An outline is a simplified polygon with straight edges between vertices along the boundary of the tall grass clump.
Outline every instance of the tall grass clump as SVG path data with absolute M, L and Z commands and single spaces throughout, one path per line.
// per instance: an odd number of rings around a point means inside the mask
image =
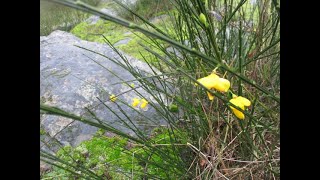
M 57 30 L 69 31 L 76 25 L 84 20 L 89 17 L 89 14 L 64 6 L 55 3 L 47 2 L 49 1 L 40 0 L 40 36 L 44 36 L 49 35 L 52 31 Z M 97 6 L 101 0 L 87 0 L 83 2 L 85 2 L 93 6 Z
M 79 1 L 53 0 L 53 1 L 82 11 L 100 16 L 104 19 L 126 27 L 134 32 L 140 32 L 148 37 L 148 45 L 142 45 L 145 51 L 140 54 L 152 54 L 153 62 L 157 62 L 160 72 L 150 65 L 154 73 L 147 76 L 134 68 L 126 58 L 105 38 L 106 42 L 121 56 L 124 63 L 105 56 L 106 60 L 115 62 L 131 73 L 142 86 L 131 89 L 139 94 L 138 88 L 142 88 L 151 94 L 157 103 L 141 95 L 167 122 L 167 128 L 161 129 L 160 138 L 148 137 L 131 123 L 130 116 L 122 120 L 126 126 L 134 130 L 135 136 L 128 135 L 116 129 L 94 116 L 94 110 L 89 110 L 93 117 L 78 116 L 60 109 L 41 104 L 40 108 L 42 112 L 66 117 L 89 124 L 114 133 L 134 144 L 134 151 L 122 149 L 124 154 L 130 154 L 132 158 L 132 168 L 126 169 L 122 164 L 113 164 L 129 179 L 280 179 L 280 121 L 279 117 L 280 109 L 280 35 L 280 8 L 279 1 L 275 0 L 248 1 L 244 0 L 171 0 L 166 2 L 175 10 L 168 12 L 169 17 L 166 21 L 165 27 L 158 27 L 132 11 L 119 1 L 113 0 L 144 23 L 142 25 L 103 13 L 93 7 Z M 102 179 L 106 176 L 99 175 L 91 168 L 79 165 L 75 165 L 76 159 L 67 162 L 55 155 L 41 150 L 41 159 L 46 162 L 62 168 L 75 176 L 83 176 L 90 179 Z M 121 95 L 115 95 L 120 99 L 115 101 L 119 108 L 132 105 L 121 101 Z M 152 122 L 152 117 L 141 116 L 147 121 Z M 106 111 L 111 110 L 105 102 L 100 100 L 106 106 Z M 156 52 L 151 48 L 157 48 L 161 53 Z M 130 83 L 119 79 L 119 83 Z

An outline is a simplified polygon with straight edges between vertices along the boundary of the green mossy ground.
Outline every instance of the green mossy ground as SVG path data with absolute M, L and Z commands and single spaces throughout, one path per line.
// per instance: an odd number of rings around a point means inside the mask
M 161 55 L 163 55 L 162 51 L 155 47 L 152 47 L 148 44 L 152 41 L 146 37 L 146 36 L 139 32 L 132 32 L 127 28 L 108 21 L 99 20 L 96 24 L 88 24 L 87 22 L 83 22 L 79 24 L 70 31 L 70 32 L 81 39 L 93 42 L 105 43 L 106 42 L 104 38 L 105 37 L 117 48 L 127 54 L 135 58 L 140 60 L 149 62 L 153 65 L 154 59 L 153 55 L 147 52 L 141 44 L 146 46 Z M 126 44 L 122 44 L 118 45 L 115 43 L 125 39 L 130 39 Z
M 134 175 L 134 179 L 141 179 L 144 172 L 145 163 L 137 159 L 153 158 L 154 162 L 163 163 L 161 158 L 156 155 L 149 156 L 142 148 L 144 147 L 131 145 L 127 139 L 116 136 L 112 137 L 104 136 L 105 132 L 103 130 L 99 130 L 91 140 L 84 141 L 76 147 L 66 146 L 58 151 L 56 155 L 64 161 L 72 164 L 76 166 L 83 166 L 91 170 L 96 174 L 107 179 L 111 177 L 118 179 L 130 179 L 133 171 Z M 170 140 L 168 132 L 165 128 L 158 128 L 153 131 L 152 139 L 151 137 L 150 140 L 153 144 L 168 144 Z M 61 177 L 61 179 L 71 179 L 75 178 L 75 175 L 62 169 L 55 167 L 53 167 L 51 171 L 43 175 L 42 178 L 46 178 Z M 149 163 L 147 173 L 152 174 L 158 177 L 166 177 L 170 172 L 172 177 L 174 176 L 173 171 L 171 172 L 164 171 L 156 166 Z M 174 157 L 173 152 L 169 150 L 168 155 Z M 176 136 L 179 138 L 184 137 L 181 134 Z M 181 140 L 181 142 L 186 143 L 186 140 Z M 134 157 L 141 157 L 139 158 L 132 158 Z

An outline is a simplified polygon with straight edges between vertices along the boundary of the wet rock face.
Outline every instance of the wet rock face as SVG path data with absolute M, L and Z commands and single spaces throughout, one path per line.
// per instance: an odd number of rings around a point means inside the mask
M 142 116 L 123 103 L 131 104 L 134 97 L 139 97 L 135 91 L 130 91 L 119 96 L 116 104 L 108 100 L 111 94 L 119 94 L 127 91 L 131 89 L 129 86 L 121 82 L 135 79 L 132 75 L 123 68 L 106 58 L 75 46 L 77 45 L 100 53 L 119 62 L 123 62 L 119 55 L 106 45 L 93 42 L 83 41 L 69 33 L 61 31 L 54 31 L 48 36 L 44 37 L 40 37 L 40 101 L 45 104 L 55 106 L 74 114 L 84 116 L 93 119 L 84 108 L 89 108 L 104 122 L 130 134 L 134 133 L 123 126 L 124 122 L 129 123 L 128 118 L 119 110 L 122 109 L 127 114 L 135 125 L 147 133 L 153 128 L 155 124 L 164 124 L 164 120 L 158 114 L 153 107 L 149 106 L 147 110 L 139 110 L 142 114 L 152 119 L 147 121 L 143 120 Z M 73 145 L 77 145 L 82 141 L 91 138 L 97 128 L 78 122 L 73 122 L 71 119 L 45 114 L 40 116 L 41 125 L 51 137 L 58 133 L 56 137 L 59 142 L 64 145 L 68 144 Z M 131 57 L 127 57 L 130 63 L 134 66 L 137 71 L 140 71 L 147 75 L 153 73 L 148 65 Z M 151 103 L 156 104 L 151 95 L 141 88 L 137 88 L 137 91 L 143 95 Z M 117 113 L 118 117 L 114 114 L 99 101 L 98 98 L 102 100 L 111 110 Z M 136 88 L 139 86 L 139 82 L 134 82 Z M 96 62 L 101 64 L 100 66 Z

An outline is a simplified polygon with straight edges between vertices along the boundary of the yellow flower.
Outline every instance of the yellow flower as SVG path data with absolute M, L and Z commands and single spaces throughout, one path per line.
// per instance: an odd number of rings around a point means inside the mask
M 144 99 L 140 100 L 142 101 L 142 103 L 140 107 L 143 109 L 147 107 L 148 103 L 149 102 Z
M 135 107 L 139 105 L 140 103 L 140 99 L 136 98 L 133 98 L 132 106 Z
M 112 102 L 115 102 L 117 98 L 113 93 L 109 98 Z
M 207 91 L 207 93 L 209 100 L 213 100 L 214 98 L 214 97 L 211 93 Z
M 205 77 L 198 79 L 197 81 L 204 86 L 209 89 L 213 88 L 213 87 L 216 83 L 216 79 L 220 77 L 214 73 L 211 74 Z M 199 84 L 195 83 L 196 86 Z
M 135 87 L 134 83 L 131 83 L 130 85 L 133 89 Z
M 227 79 L 221 78 L 213 72 L 209 75 L 205 77 L 198 79 L 197 81 L 204 86 L 209 89 L 213 89 L 217 90 L 221 92 L 226 92 L 228 91 L 230 87 L 230 83 Z M 211 93 L 207 92 L 209 99 L 212 100 L 214 99 L 214 97 Z M 196 86 L 199 84 L 195 83 Z
M 248 99 L 241 96 L 239 96 L 233 95 L 233 100 L 232 98 L 229 102 L 242 109 L 243 110 L 245 110 L 245 106 L 250 106 L 251 104 L 251 103 Z M 230 106 L 230 107 L 235 115 L 240 119 L 244 119 L 245 117 L 243 113 L 237 109 L 233 108 L 235 107 Z
M 230 83 L 227 79 L 221 78 L 217 78 L 215 81 L 214 85 L 213 83 L 213 88 L 221 92 L 227 92 L 230 87 Z

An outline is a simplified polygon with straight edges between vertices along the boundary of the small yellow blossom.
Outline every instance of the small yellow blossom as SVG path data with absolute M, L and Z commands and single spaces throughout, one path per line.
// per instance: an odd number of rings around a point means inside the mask
M 133 89 L 135 87 L 134 83 L 131 83 L 130 85 Z
M 210 101 L 211 99 L 211 102 L 214 98 L 214 97 L 211 93 L 207 91 L 207 94 Z
M 113 102 L 115 102 L 117 99 L 117 97 L 113 94 L 108 98 Z
M 198 82 L 204 86 L 209 89 L 213 88 L 213 87 L 215 84 L 216 79 L 220 77 L 214 73 L 211 74 L 205 77 L 198 79 L 197 80 Z M 196 86 L 199 84 L 195 83 Z
M 228 91 L 230 87 L 230 83 L 229 80 L 222 78 L 221 78 L 213 72 L 211 74 L 205 77 L 198 79 L 197 81 L 204 86 L 209 89 L 214 89 L 221 92 L 226 92 Z M 207 92 L 209 99 L 212 100 L 214 99 L 214 97 L 211 93 Z M 196 86 L 199 84 L 195 83 Z
M 227 79 L 221 78 L 217 78 L 215 81 L 214 85 L 213 83 L 213 88 L 221 92 L 227 92 L 230 87 L 230 83 Z
M 135 107 L 139 105 L 140 103 L 140 99 L 136 98 L 133 98 L 132 106 Z
M 232 98 L 229 102 L 242 109 L 243 110 L 245 110 L 245 106 L 250 106 L 251 104 L 251 103 L 248 99 L 241 96 L 239 96 L 233 95 L 233 100 Z M 244 119 L 245 117 L 245 116 L 242 112 L 237 109 L 233 108 L 235 107 L 230 106 L 230 107 L 235 115 L 240 119 Z
M 141 100 L 142 102 L 140 107 L 143 109 L 147 107 L 148 103 L 148 101 L 144 99 Z

